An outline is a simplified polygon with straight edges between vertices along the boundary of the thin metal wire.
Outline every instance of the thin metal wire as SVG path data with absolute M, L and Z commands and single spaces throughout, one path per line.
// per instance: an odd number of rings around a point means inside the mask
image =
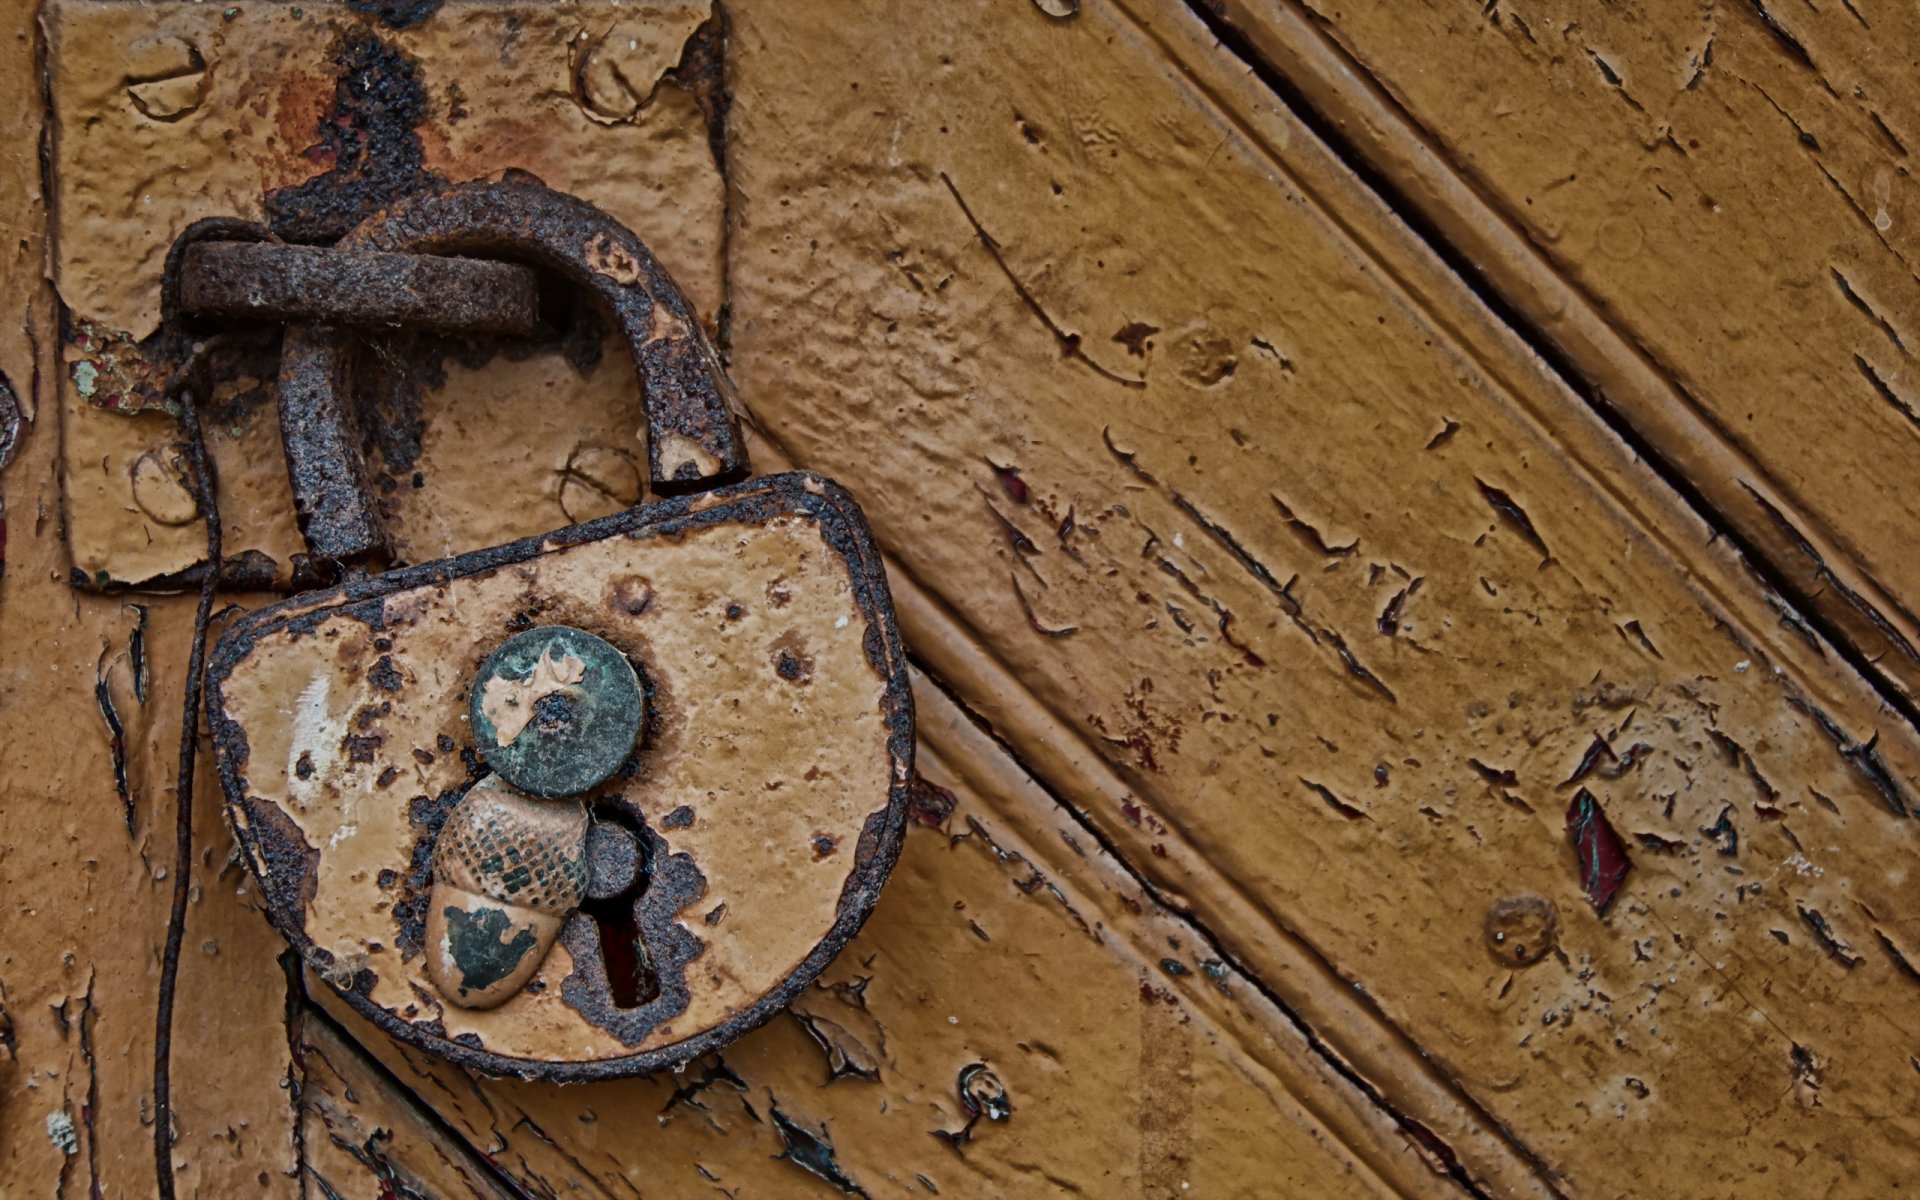
M 193 841 L 194 788 L 206 643 L 221 567 L 221 530 L 214 470 L 201 430 L 198 403 L 208 390 L 198 387 L 212 342 L 194 344 L 186 362 L 169 383 L 168 391 L 178 398 L 189 463 L 194 474 L 197 499 L 206 525 L 207 557 L 199 591 L 184 696 L 176 788 L 175 855 L 172 898 L 163 953 L 156 1011 L 154 1082 L 154 1145 L 158 1195 L 161 1200 L 175 1200 L 175 1186 L 172 1155 L 175 1134 L 171 1092 L 171 1030 L 190 891 Z

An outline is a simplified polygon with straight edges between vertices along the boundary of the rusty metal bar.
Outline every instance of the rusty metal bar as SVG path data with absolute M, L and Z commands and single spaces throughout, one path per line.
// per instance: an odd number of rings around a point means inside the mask
M 314 557 L 353 569 L 379 563 L 391 552 L 369 484 L 362 437 L 346 397 L 352 350 L 343 325 L 367 323 L 385 295 L 392 322 L 424 327 L 420 310 L 402 310 L 400 302 L 426 304 L 412 284 L 440 264 L 453 271 L 502 266 L 498 261 L 457 257 L 466 254 L 508 255 L 551 272 L 581 287 L 613 320 L 632 353 L 644 401 L 653 492 L 659 495 L 703 490 L 746 475 L 749 464 L 735 418 L 732 388 L 689 302 L 637 237 L 600 209 L 517 176 L 410 196 L 369 218 L 335 248 L 323 250 L 227 241 L 190 244 L 183 251 L 179 311 L 214 311 L 200 306 L 207 295 L 243 296 L 249 316 L 270 316 L 270 303 L 236 286 L 235 280 L 263 275 L 274 264 L 295 264 L 314 273 L 302 288 L 301 313 L 325 303 L 337 320 L 290 319 L 284 329 L 278 391 L 282 430 L 302 532 Z M 472 302 L 451 294 L 430 311 L 473 319 Z M 277 279 L 270 290 L 288 298 L 295 289 Z M 449 281 L 441 285 L 450 293 L 481 284 Z M 524 274 L 531 303 L 532 273 L 509 263 L 506 269 Z M 233 270 L 196 270 L 196 262 Z
M 746 474 L 749 461 L 736 423 L 733 390 L 686 297 L 641 241 L 607 213 L 580 199 L 551 190 L 530 177 L 513 176 L 499 181 L 480 181 L 408 196 L 367 220 L 343 241 L 342 246 L 408 253 L 508 255 L 561 276 L 585 290 L 612 319 L 633 353 L 646 411 L 651 482 L 656 495 L 700 491 Z
M 537 319 L 537 286 L 534 271 L 518 264 L 491 260 L 259 242 L 207 241 L 185 247 L 179 283 L 179 307 L 184 315 L 281 321 L 307 321 L 368 326 L 399 326 L 435 332 L 525 335 L 534 331 Z
M 283 332 L 278 392 L 282 439 L 288 462 L 298 522 L 310 551 L 316 558 L 352 567 L 379 563 L 391 549 L 371 486 L 360 430 L 350 407 L 342 402 L 347 364 L 338 327 L 306 322 L 289 323 Z

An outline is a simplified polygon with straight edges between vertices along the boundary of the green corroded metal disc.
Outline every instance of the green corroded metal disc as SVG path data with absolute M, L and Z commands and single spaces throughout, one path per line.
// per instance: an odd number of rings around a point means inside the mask
M 482 665 L 471 695 L 471 723 L 479 753 L 506 782 L 541 798 L 577 795 L 605 781 L 633 751 L 643 723 L 645 702 L 635 670 L 623 654 L 607 641 L 577 628 L 556 625 L 535 628 L 510 637 Z

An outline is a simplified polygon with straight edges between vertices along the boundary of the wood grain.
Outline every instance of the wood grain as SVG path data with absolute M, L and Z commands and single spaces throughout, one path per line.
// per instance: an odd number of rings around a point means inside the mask
M 1222 0 L 1214 27 L 1384 185 L 1560 368 L 1698 504 L 1718 514 L 1728 531 L 1911 712 L 1920 666 L 1907 535 L 1914 513 L 1906 485 L 1920 456 L 1909 315 L 1920 292 L 1908 213 L 1915 98 L 1907 62 L 1917 29 L 1911 9 L 1886 5 L 1675 4 L 1632 13 L 1603 3 L 1451 5 Z
M 1778 1194 L 1894 1185 L 1900 1154 L 1855 1136 L 1861 1115 L 1898 1122 L 1912 1067 L 1903 853 L 1915 741 L 1827 645 L 1780 621 L 1784 607 L 1612 433 L 1185 12 L 1092 5 L 1056 24 L 1037 9 L 920 13 L 911 24 L 852 5 L 804 18 L 750 4 L 737 7 L 732 289 L 736 373 L 759 421 L 795 459 L 861 479 L 881 538 L 899 566 L 913 648 L 1140 871 L 1268 984 L 1433 1128 L 1494 1192 L 1538 1182 L 1573 1196 L 1646 1190 L 1639 1147 L 1656 1143 L 1705 1193 Z M 1633 872 L 1604 917 L 1586 900 L 1565 814 L 1585 785 L 1627 842 Z M 1560 954 L 1523 972 L 1506 971 L 1482 942 L 1488 907 L 1518 893 L 1550 898 L 1561 916 Z

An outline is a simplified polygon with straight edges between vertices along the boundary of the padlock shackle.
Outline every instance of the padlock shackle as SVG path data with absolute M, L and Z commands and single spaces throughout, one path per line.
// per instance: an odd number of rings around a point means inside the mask
M 604 211 L 521 173 L 500 180 L 469 183 L 409 196 L 371 216 L 342 240 L 341 248 L 514 260 L 551 271 L 587 291 L 613 319 L 633 355 L 645 410 L 652 491 L 661 495 L 700 490 L 745 476 L 749 466 L 736 421 L 733 390 L 691 304 L 639 238 Z M 368 487 L 362 442 L 341 394 L 350 344 L 337 327 L 298 322 L 287 325 L 283 339 L 278 391 L 283 434 L 302 531 L 314 556 L 344 564 L 384 556 L 388 542 Z

